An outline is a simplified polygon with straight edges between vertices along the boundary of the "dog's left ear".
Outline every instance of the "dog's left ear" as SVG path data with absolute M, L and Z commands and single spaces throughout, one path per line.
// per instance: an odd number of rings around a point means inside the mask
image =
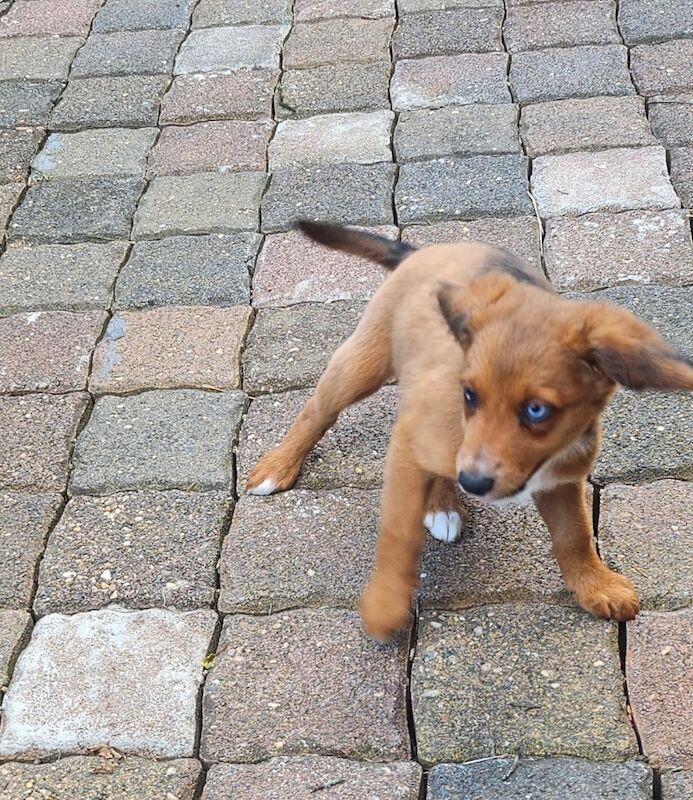
M 578 315 L 570 345 L 584 361 L 611 381 L 632 389 L 693 390 L 693 366 L 690 361 L 678 353 L 660 338 L 656 331 L 626 310 L 605 302 L 587 302 L 577 303 Z
M 504 275 L 493 274 L 478 278 L 465 287 L 442 284 L 438 292 L 438 300 L 441 312 L 451 331 L 463 348 L 468 348 L 473 338 L 473 333 L 483 325 L 485 314 L 508 290 L 512 284 L 511 279 Z

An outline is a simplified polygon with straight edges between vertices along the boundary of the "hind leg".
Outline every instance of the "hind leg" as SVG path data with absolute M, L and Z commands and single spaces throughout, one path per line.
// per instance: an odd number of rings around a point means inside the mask
M 448 479 L 437 477 L 431 483 L 427 496 L 423 522 L 426 528 L 433 538 L 448 543 L 459 541 L 466 523 L 466 512 L 458 496 L 455 481 Z

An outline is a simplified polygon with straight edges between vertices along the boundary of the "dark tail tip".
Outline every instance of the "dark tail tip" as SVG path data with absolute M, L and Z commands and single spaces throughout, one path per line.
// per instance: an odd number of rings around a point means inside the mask
M 416 249 L 400 241 L 342 226 L 305 220 L 301 220 L 296 223 L 298 228 L 311 239 L 324 246 L 366 258 L 377 263 L 390 270 L 393 270 Z

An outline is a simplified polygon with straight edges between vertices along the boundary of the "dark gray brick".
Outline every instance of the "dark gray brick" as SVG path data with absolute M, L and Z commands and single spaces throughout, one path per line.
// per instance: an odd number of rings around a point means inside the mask
M 57 82 L 47 82 L 37 83 L 0 81 L 0 127 L 6 127 L 10 128 L 28 126 L 42 127 L 46 125 L 51 110 L 61 90 L 61 84 Z
M 670 154 L 670 167 L 672 183 L 685 208 L 693 208 L 693 146 L 674 148 Z
M 171 73 L 174 56 L 184 34 L 176 30 L 148 30 L 146 31 L 127 31 L 104 34 L 92 34 L 75 59 L 70 77 L 90 77 L 128 75 L 153 75 Z
M 502 10 L 495 8 L 455 8 L 438 11 L 430 11 L 404 16 L 400 19 L 393 39 L 393 51 L 397 59 L 465 52 L 483 52 L 503 50 L 501 34 Z
M 671 148 L 684 145 L 693 144 L 693 95 L 674 95 L 669 97 L 662 96 L 650 98 L 648 105 L 649 122 L 655 135 L 666 148 Z
M 655 42 L 669 39 L 689 37 L 693 36 L 693 3 L 689 0 L 622 0 L 619 4 L 619 25 L 624 41 L 629 45 L 647 42 Z
M 640 94 L 646 95 L 691 90 L 693 86 L 693 72 L 690 68 L 693 58 L 693 39 L 683 39 L 656 44 L 637 45 L 631 49 L 630 62 L 634 80 Z
M 173 29 L 186 29 L 189 23 L 190 15 L 196 0 L 107 0 L 94 20 L 93 29 L 96 33 L 103 33 L 127 30 Z

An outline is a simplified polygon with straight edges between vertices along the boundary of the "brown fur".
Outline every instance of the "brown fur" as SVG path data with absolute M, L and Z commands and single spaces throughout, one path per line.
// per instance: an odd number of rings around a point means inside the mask
M 345 407 L 371 394 L 394 375 L 399 382 L 401 407 L 387 454 L 376 568 L 360 603 L 365 629 L 375 638 L 385 638 L 407 624 L 423 538 L 422 518 L 427 512 L 460 510 L 454 486 L 460 471 L 492 475 L 495 483 L 488 499 L 499 500 L 530 492 L 551 533 L 554 552 L 567 585 L 582 607 L 596 615 L 621 620 L 632 619 L 638 611 L 638 598 L 629 580 L 607 569 L 595 552 L 583 484 L 598 450 L 599 416 L 619 383 L 635 388 L 693 389 L 693 369 L 664 343 L 654 331 L 625 310 L 603 303 L 569 301 L 554 293 L 543 277 L 501 250 L 478 243 L 432 246 L 409 254 L 374 295 L 353 335 L 337 350 L 309 401 L 282 442 L 252 469 L 246 486 L 250 492 L 263 485 L 279 492 L 293 486 L 306 456 Z M 312 224 L 304 229 L 322 243 L 392 264 L 403 254 L 388 241 L 366 236 L 359 251 L 359 232 Z M 554 411 L 546 422 L 527 424 L 520 411 L 529 401 L 548 403 Z M 479 398 L 478 408 L 468 408 L 463 398 L 464 387 L 472 387 Z

